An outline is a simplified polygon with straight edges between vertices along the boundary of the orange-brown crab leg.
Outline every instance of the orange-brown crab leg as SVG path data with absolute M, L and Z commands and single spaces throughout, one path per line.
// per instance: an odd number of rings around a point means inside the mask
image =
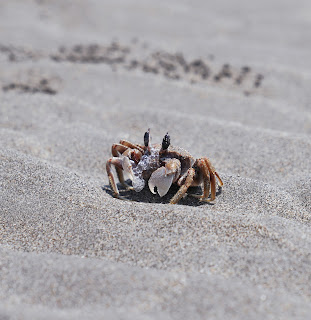
M 136 149 L 140 151 L 143 155 L 144 151 L 144 147 L 140 145 L 136 144 L 134 144 L 126 140 L 120 140 L 120 144 L 130 148 L 132 149 Z
M 197 195 L 190 195 L 200 199 L 201 201 L 205 201 L 209 202 L 215 200 L 216 196 L 216 177 L 218 178 L 219 182 L 219 186 L 220 186 L 224 185 L 221 179 L 210 162 L 208 158 L 202 158 L 197 160 L 197 164 L 200 170 L 201 179 L 203 180 L 203 193 L 201 196 Z M 208 199 L 209 195 L 209 191 L 211 194 L 210 199 Z
M 119 197 L 119 192 L 116 184 L 115 181 L 111 166 L 113 165 L 117 168 L 122 169 L 122 163 L 121 159 L 117 157 L 109 158 L 106 164 L 106 169 L 109 180 L 110 185 L 115 197 Z
M 213 201 L 216 197 L 216 177 L 217 177 L 219 181 L 219 185 L 222 186 L 223 184 L 223 183 L 218 174 L 215 170 L 211 163 L 210 162 L 208 158 L 204 158 L 206 166 L 207 166 L 209 172 L 211 188 L 211 196 L 210 201 Z
M 216 175 L 219 181 L 219 186 L 222 187 L 223 186 L 223 182 L 216 171 L 215 170 L 215 175 Z
M 170 201 L 170 204 L 176 204 L 186 193 L 188 189 L 191 185 L 192 184 L 195 173 L 195 171 L 193 168 L 189 168 L 187 172 L 187 175 L 186 179 L 184 183 Z
M 200 195 L 200 199 L 206 202 L 209 196 L 211 184 L 211 181 L 209 172 L 205 162 L 205 159 L 199 159 L 198 162 L 198 166 L 200 169 L 202 174 L 203 184 L 203 193 L 201 197 Z

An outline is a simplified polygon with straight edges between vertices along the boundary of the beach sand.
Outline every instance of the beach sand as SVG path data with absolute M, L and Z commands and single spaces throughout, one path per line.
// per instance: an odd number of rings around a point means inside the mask
M 236 1 L 232 4 L 225 1 L 139 1 L 10 1 L 0 3 L 0 319 L 174 319 L 308 319 L 311 313 L 311 246 L 310 231 L 311 209 L 311 82 L 310 1 Z M 168 130 L 172 145 L 183 147 L 195 157 L 208 156 L 225 184 L 211 205 L 188 196 L 175 205 L 168 203 L 178 188 L 174 187 L 162 199 L 145 188 L 142 192 L 120 190 L 130 201 L 113 198 L 104 165 L 111 154 L 111 145 L 123 139 L 142 144 L 144 133 L 150 127 L 153 143 L 160 143 Z

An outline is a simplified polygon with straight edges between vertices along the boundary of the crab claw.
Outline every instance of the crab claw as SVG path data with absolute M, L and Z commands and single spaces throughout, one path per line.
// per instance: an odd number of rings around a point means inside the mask
M 148 182 L 148 185 L 151 192 L 155 194 L 154 188 L 157 187 L 157 191 L 160 196 L 161 197 L 165 195 L 167 193 L 173 182 L 174 174 L 166 174 L 166 168 L 164 167 L 160 167 L 160 168 L 153 172 Z
M 132 168 L 132 166 L 128 157 L 123 157 L 122 162 L 122 167 L 124 171 L 129 177 L 132 181 L 134 180 L 134 176 Z

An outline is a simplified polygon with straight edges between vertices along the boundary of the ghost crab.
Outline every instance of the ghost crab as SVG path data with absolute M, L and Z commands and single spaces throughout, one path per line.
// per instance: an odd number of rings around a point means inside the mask
M 119 144 L 112 144 L 112 158 L 108 159 L 106 166 L 109 182 L 115 197 L 121 198 L 116 184 L 112 170 L 112 165 L 115 166 L 119 181 L 125 188 L 140 192 L 144 187 L 147 180 L 150 191 L 155 194 L 155 186 L 160 197 L 166 194 L 173 183 L 177 183 L 180 188 L 170 201 L 171 204 L 176 204 L 181 198 L 185 196 L 189 187 L 203 185 L 203 192 L 201 196 L 197 195 L 193 195 L 203 201 L 213 201 L 216 196 L 216 179 L 220 187 L 224 184 L 207 157 L 196 159 L 187 151 L 179 147 L 170 146 L 170 137 L 167 132 L 163 139 L 162 144 L 151 144 L 150 128 L 144 135 L 144 145 L 135 144 L 122 139 Z M 124 172 L 129 176 L 132 181 L 132 186 L 127 185 L 124 178 Z M 211 189 L 211 197 L 208 197 Z

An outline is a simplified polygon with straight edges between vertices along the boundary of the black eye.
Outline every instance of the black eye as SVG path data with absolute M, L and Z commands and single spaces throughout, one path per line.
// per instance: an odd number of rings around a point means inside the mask
M 164 137 L 162 143 L 162 149 L 165 150 L 169 147 L 170 143 L 170 135 L 169 137 L 168 132 Z
M 144 137 L 144 144 L 147 148 L 149 144 L 150 130 L 149 128 L 147 132 L 145 132 Z

